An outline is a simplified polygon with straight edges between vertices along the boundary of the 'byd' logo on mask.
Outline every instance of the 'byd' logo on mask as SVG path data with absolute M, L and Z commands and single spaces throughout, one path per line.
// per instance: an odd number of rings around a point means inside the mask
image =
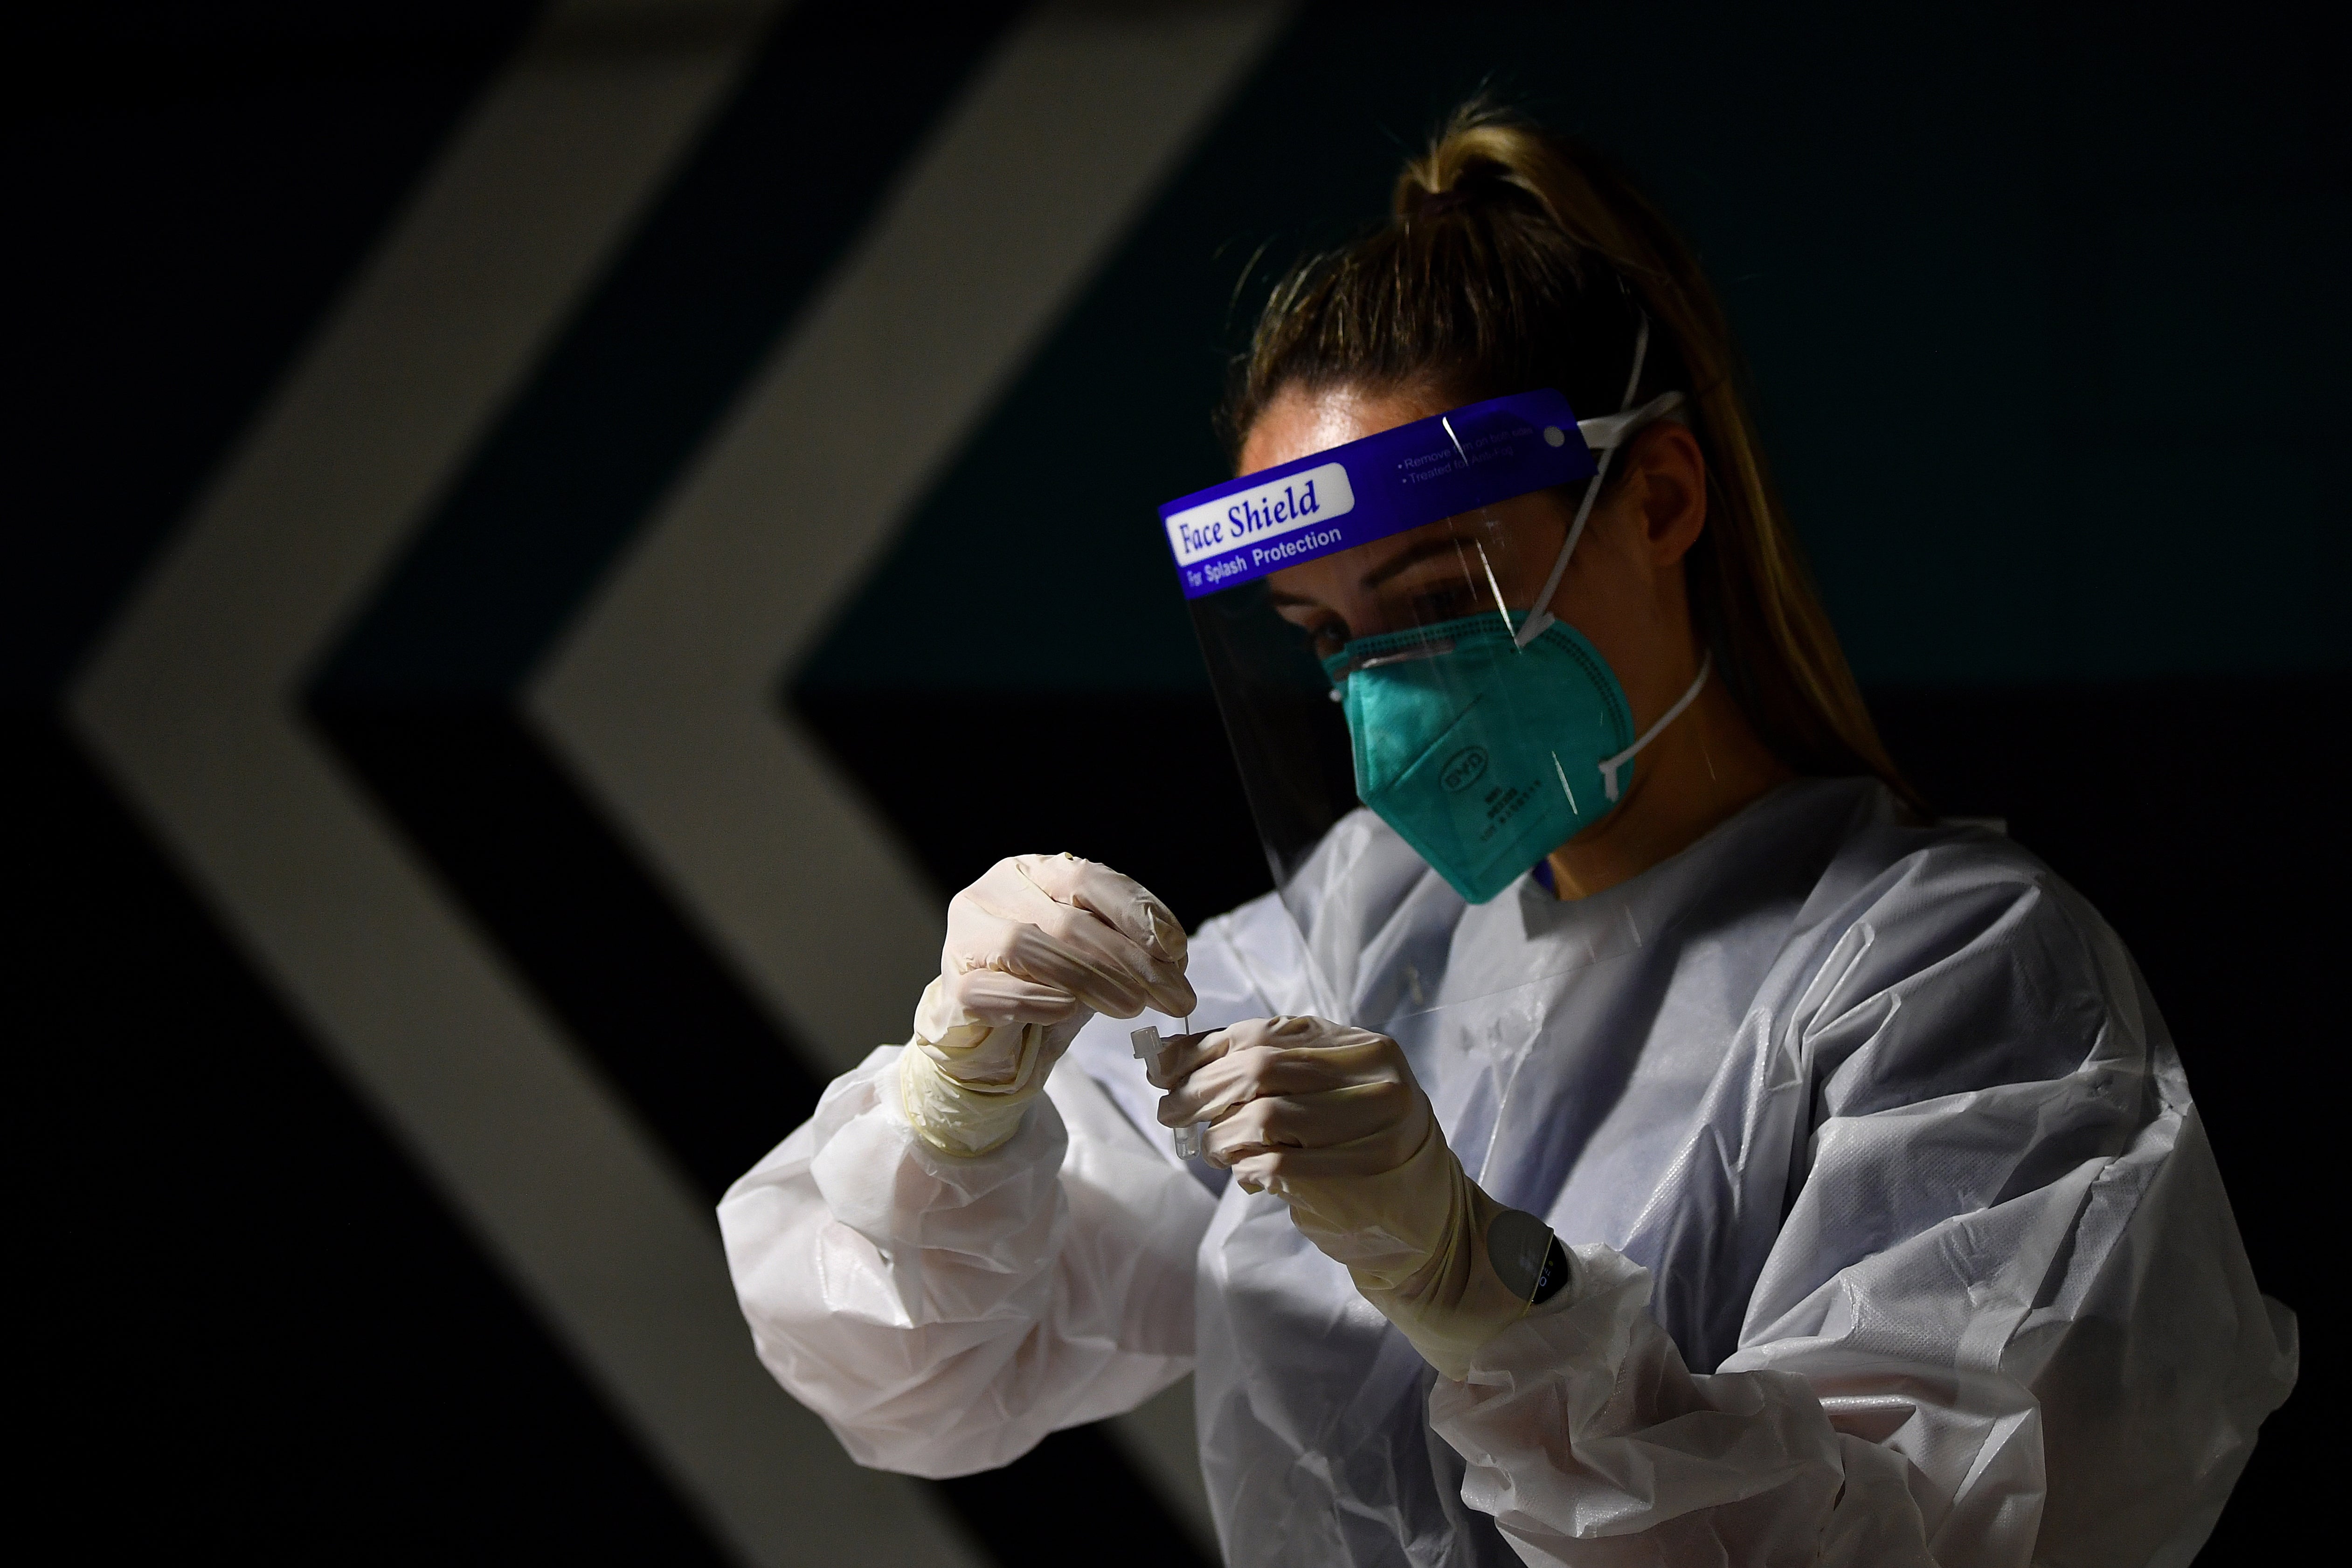
M 1485 747 L 1474 745 L 1461 750 L 1446 760 L 1441 771 L 1440 779 L 1444 789 L 1451 792 L 1458 792 L 1469 787 L 1484 775 L 1489 766 L 1489 756 Z

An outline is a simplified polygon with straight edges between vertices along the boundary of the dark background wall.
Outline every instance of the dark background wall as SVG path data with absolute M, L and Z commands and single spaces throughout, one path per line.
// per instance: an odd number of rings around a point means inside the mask
M 817 739 L 939 897 L 1012 850 L 1073 848 L 1138 873 L 1196 922 L 1266 884 L 1148 507 L 1220 472 L 1205 413 L 1246 316 L 1232 300 L 1249 256 L 1285 256 L 1378 214 L 1399 155 L 1457 97 L 1485 80 L 1630 162 L 1705 255 L 1750 354 L 1773 455 L 1825 592 L 1897 758 L 1948 810 L 1997 816 L 2095 901 L 2131 943 L 2179 1041 L 2263 1286 L 2303 1314 L 2305 1382 L 2271 1426 L 2207 1560 L 2264 1554 L 2315 1518 L 2341 1322 L 2321 1287 L 2341 1090 L 2334 973 L 2349 859 L 2336 802 L 2348 689 L 2341 443 L 2348 251 L 2340 24 L 2317 7 L 1692 5 L 1307 6 L 1277 18 L 902 510 L 883 547 L 764 687 L 775 723 Z M 50 1504 L 111 1553 L 215 1537 L 254 1557 L 722 1557 L 724 1531 L 535 1298 L 383 1101 L 355 1082 L 223 885 L 72 704 L 215 481 L 540 22 L 533 6 L 103 5 L 10 47 L 8 494 L 0 618 L 16 905 L 15 1130 L 37 1314 L 34 1410 Z M 804 0 L 757 31 L 740 71 L 293 685 L 287 712 L 482 946 L 704 1200 L 803 1115 L 830 1065 L 646 830 L 531 709 L 533 685 L 774 356 L 783 353 L 984 68 L 1034 16 L 1018 5 L 871 8 Z M 1135 1436 L 1067 1433 L 999 1481 L 949 1483 L 931 1503 L 980 1560 L 1052 1557 L 1116 1528 L 1182 1560 L 1182 1509 Z M 688 20 L 593 34 L 590 50 L 670 49 Z M 776 528 L 824 528 L 823 508 L 782 494 Z

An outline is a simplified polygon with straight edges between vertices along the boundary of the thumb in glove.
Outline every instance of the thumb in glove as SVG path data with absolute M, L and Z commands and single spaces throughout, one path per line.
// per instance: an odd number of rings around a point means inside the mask
M 1247 1021 L 1180 1044 L 1164 1056 L 1154 1079 L 1169 1089 L 1159 1119 L 1171 1126 L 1209 1120 L 1203 1151 L 1248 1187 L 1283 1197 L 1301 1233 L 1349 1271 L 1359 1291 L 1401 1329 L 1441 1374 L 1461 1379 L 1477 1348 L 1565 1281 L 1566 1256 L 1540 1219 L 1504 1207 L 1466 1177 L 1395 1040 L 1311 1017 Z

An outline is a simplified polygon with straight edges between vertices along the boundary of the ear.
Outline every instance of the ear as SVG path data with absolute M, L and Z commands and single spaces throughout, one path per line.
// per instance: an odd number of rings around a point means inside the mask
M 1671 421 L 1658 423 L 1639 433 L 1621 458 L 1624 465 L 1624 504 L 1641 518 L 1642 542 L 1654 567 L 1672 567 L 1695 545 L 1705 525 L 1706 511 L 1706 468 L 1705 456 L 1692 431 Z

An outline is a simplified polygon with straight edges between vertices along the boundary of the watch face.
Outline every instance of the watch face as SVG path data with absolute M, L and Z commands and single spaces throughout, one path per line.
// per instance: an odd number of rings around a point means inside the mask
M 1489 1260 L 1497 1278 L 1517 1298 L 1532 1302 L 1542 1281 L 1550 1251 L 1558 1245 L 1549 1227 L 1533 1216 L 1519 1210 L 1504 1210 L 1490 1223 L 1486 1239 Z

